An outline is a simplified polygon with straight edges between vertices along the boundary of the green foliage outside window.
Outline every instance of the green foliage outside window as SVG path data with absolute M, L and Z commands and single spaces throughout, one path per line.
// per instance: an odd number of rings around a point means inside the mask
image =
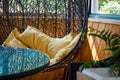
M 120 15 L 120 0 L 99 0 L 99 9 L 100 13 L 105 14 L 113 14 Z

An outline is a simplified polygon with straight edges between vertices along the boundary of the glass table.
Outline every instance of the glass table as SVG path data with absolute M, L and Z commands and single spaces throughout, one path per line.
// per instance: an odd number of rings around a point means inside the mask
M 19 78 L 25 77 L 26 76 L 31 75 L 42 70 L 49 65 L 50 60 L 49 56 L 44 53 L 40 52 L 39 51 L 26 48 L 27 49 L 23 48 L 19 48 L 5 47 L 0 46 L 0 80 L 13 80 Z

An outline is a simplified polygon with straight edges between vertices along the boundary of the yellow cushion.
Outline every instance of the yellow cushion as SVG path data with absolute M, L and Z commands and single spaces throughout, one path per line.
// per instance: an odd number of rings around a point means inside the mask
M 6 44 L 10 42 L 14 37 L 18 37 L 20 34 L 17 28 L 15 28 L 15 29 L 11 31 L 11 32 L 7 38 L 2 45 L 5 46 L 6 46 Z
M 53 58 L 59 50 L 63 48 L 69 44 L 71 42 L 72 38 L 71 33 L 70 34 L 65 36 L 66 37 L 60 38 L 54 38 L 50 37 L 47 35 L 41 32 L 41 31 L 30 26 L 28 26 L 26 30 L 20 35 L 18 39 L 20 40 L 26 45 L 33 49 L 35 49 L 48 54 L 50 57 L 51 58 Z
M 10 42 L 5 45 L 8 46 L 17 47 L 24 48 L 29 48 L 27 46 L 22 43 L 22 42 L 15 38 L 13 38 Z
M 17 38 L 20 40 L 26 45 L 33 49 L 40 50 L 38 51 L 45 52 L 46 54 L 47 50 L 48 44 L 51 38 L 47 35 L 43 33 L 39 30 L 30 26 L 26 27 L 28 28 Z M 49 54 L 48 53 L 48 55 L 49 55 Z
M 34 49 L 41 51 L 45 53 L 46 53 L 51 57 L 51 54 L 47 53 L 49 51 L 47 51 L 48 49 L 48 45 L 51 39 L 52 38 L 47 35 L 41 32 L 40 32 L 38 36 L 37 35 L 34 41 L 35 46 Z
M 81 33 L 79 33 L 71 42 L 69 45 L 64 48 L 63 48 L 57 52 L 57 53 L 54 58 L 53 57 L 50 61 L 51 64 L 53 64 L 61 60 L 66 56 L 68 55 L 70 51 L 74 48 L 78 41 L 81 35 Z
M 59 50 L 63 48 L 69 44 L 72 40 L 72 36 L 71 33 L 62 38 L 52 38 L 49 43 L 48 46 L 48 52 L 46 53 L 50 54 L 50 57 L 53 58 Z
M 22 34 L 19 34 L 21 35 L 17 38 L 24 43 L 26 45 L 31 48 L 35 48 L 34 42 L 36 38 L 37 34 L 38 35 L 40 31 L 32 27 L 28 26 Z

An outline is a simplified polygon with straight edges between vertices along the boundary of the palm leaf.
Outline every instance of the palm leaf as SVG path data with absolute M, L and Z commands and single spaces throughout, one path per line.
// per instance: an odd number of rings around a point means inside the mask
M 120 55 L 120 46 L 116 47 L 116 48 L 113 52 L 113 56 Z
M 107 33 L 105 33 L 107 40 L 106 38 L 107 41 L 105 42 L 109 45 L 107 46 L 110 46 L 110 41 L 111 43 L 110 35 L 111 37 L 112 32 L 108 30 Z
M 102 65 L 99 61 L 99 64 L 95 62 L 90 63 L 92 64 L 89 63 L 89 66 L 86 67 L 96 67 L 94 66 L 99 67 L 100 67 L 104 65 L 105 66 L 109 67 L 110 65 L 110 71 L 109 69 L 110 74 L 117 76 L 120 76 L 120 35 L 115 33 L 113 35 L 111 31 L 107 30 L 108 31 L 102 30 L 103 31 L 98 31 L 94 29 L 93 29 L 92 33 L 89 34 L 90 36 L 97 37 L 101 39 L 107 43 L 108 45 L 108 47 L 103 50 L 108 50 L 112 52 L 112 58 L 110 58 L 110 59 L 106 61 L 102 61 Z
M 120 61 L 114 61 L 114 64 L 111 65 L 109 71 L 110 75 L 114 76 L 118 77 L 116 76 L 120 76 Z
M 90 33 L 89 35 L 100 38 L 102 39 L 101 35 L 93 33 Z
M 111 46 L 116 46 L 120 44 L 120 37 L 118 36 L 119 37 L 115 37 L 115 38 L 111 40 Z
M 109 45 L 110 45 L 110 38 L 109 38 L 111 34 L 111 33 L 108 29 L 108 31 L 103 30 L 101 31 L 97 31 L 93 30 L 95 31 L 89 34 L 91 36 L 97 37 L 103 40 Z
M 102 34 L 105 33 L 105 30 L 101 30 L 103 31 L 100 31 L 100 35 L 104 35 Z

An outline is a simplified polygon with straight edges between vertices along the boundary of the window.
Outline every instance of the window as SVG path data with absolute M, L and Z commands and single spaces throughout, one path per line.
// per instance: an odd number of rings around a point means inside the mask
M 92 8 L 91 12 L 94 13 L 105 14 L 109 14 L 120 15 L 120 0 L 92 0 Z
M 115 19 L 115 20 L 119 19 L 120 21 L 120 0 L 91 0 L 91 15 L 89 16 L 93 17 L 102 18 L 111 19 Z

